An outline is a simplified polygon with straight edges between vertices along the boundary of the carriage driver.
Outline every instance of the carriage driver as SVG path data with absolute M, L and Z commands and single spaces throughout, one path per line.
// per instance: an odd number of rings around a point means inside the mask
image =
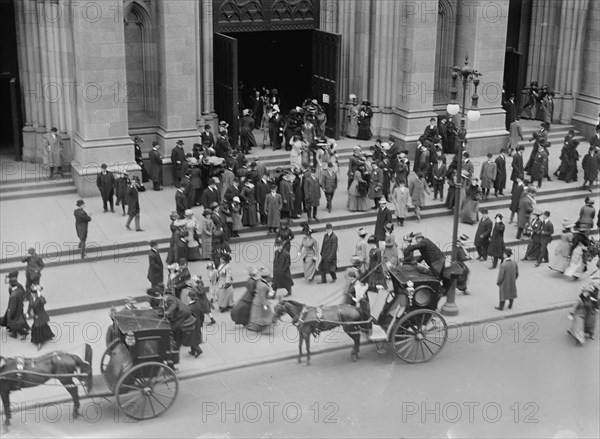
M 425 261 L 432 271 L 437 277 L 442 278 L 442 275 L 446 259 L 444 253 L 428 238 L 424 237 L 422 233 L 418 232 L 416 233 L 412 233 L 408 236 L 412 239 L 412 243 L 403 250 L 404 258 L 411 257 L 414 250 L 419 250 L 421 256 L 421 260 Z

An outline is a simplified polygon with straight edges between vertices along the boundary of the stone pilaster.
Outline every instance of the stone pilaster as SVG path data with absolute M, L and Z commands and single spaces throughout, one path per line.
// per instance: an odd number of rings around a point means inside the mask
M 198 114 L 198 127 L 202 130 L 205 123 L 210 123 L 215 134 L 217 131 L 217 116 L 214 109 L 214 86 L 213 69 L 214 65 L 213 42 L 213 4 L 212 0 L 202 0 L 199 4 L 200 9 L 199 16 L 200 21 L 198 30 L 199 46 L 199 62 L 197 76 L 201 78 L 199 83 L 198 106 L 200 110 Z
M 404 148 L 408 148 L 410 152 L 414 152 L 416 141 L 423 131 L 430 117 L 434 115 L 433 109 L 437 22 L 437 0 L 426 0 L 421 2 L 395 2 L 393 9 L 394 17 L 394 25 L 398 30 L 393 32 L 395 42 L 394 47 L 395 54 L 391 82 L 396 82 L 390 88 L 396 91 L 392 97 L 393 113 L 391 117 L 392 134 Z
M 124 34 L 124 28 L 122 20 L 115 19 L 115 1 L 103 0 L 92 3 L 72 3 L 74 40 L 73 44 L 75 71 L 78 93 L 75 114 L 75 132 L 73 136 L 73 155 L 72 168 L 74 181 L 81 196 L 96 195 L 95 178 L 101 163 L 106 162 L 112 170 L 127 169 L 129 173 L 139 172 L 139 167 L 135 164 L 133 144 L 128 134 L 128 114 L 126 100 L 122 94 L 126 83 L 126 72 Z
M 583 44 L 583 55 L 580 73 L 575 79 L 581 85 L 576 99 L 574 115 L 571 122 L 588 138 L 594 133 L 595 126 L 598 122 L 600 107 L 600 70 L 599 66 L 600 54 L 600 46 L 598 42 L 600 39 L 600 3 L 595 1 L 590 1 L 587 10 L 587 23 L 585 23 L 585 41 Z
M 509 0 L 500 0 L 492 3 L 473 3 L 459 10 L 460 17 L 457 24 L 455 63 L 459 67 L 464 65 L 465 55 L 469 55 L 468 61 L 470 66 L 476 69 L 482 74 L 478 90 L 479 100 L 478 105 L 481 116 L 480 120 L 473 123 L 466 121 L 468 148 L 472 155 L 483 155 L 489 152 L 496 153 L 506 144 L 505 117 L 505 112 L 502 108 L 502 97 L 501 93 L 504 70 L 504 61 L 506 49 L 506 36 Z M 471 84 L 465 92 L 459 85 L 459 102 L 462 106 L 462 93 L 466 92 L 466 111 L 471 107 L 471 99 L 474 89 Z M 454 120 L 458 127 L 459 121 L 458 115 Z
M 195 92 L 197 85 L 196 73 L 197 67 L 194 54 L 196 49 L 195 10 L 195 2 L 185 1 L 157 0 L 158 14 L 159 51 L 160 100 L 158 140 L 164 152 L 170 152 L 178 139 L 182 139 L 186 144 L 185 148 L 187 152 L 191 152 L 192 144 L 199 142 L 200 136 L 197 126 L 197 102 L 198 96 Z

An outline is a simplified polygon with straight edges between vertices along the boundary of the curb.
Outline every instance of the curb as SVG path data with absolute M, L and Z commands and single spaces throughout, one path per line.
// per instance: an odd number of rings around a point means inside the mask
M 297 358 L 297 354 L 283 354 L 274 358 L 269 358 L 250 361 L 248 363 L 231 365 L 207 371 L 197 372 L 191 372 L 178 376 L 179 381 L 184 381 L 197 378 L 254 367 L 262 366 L 262 365 L 287 361 Z M 554 311 L 571 307 L 573 303 L 569 302 L 518 313 L 454 324 L 449 324 L 447 328 L 454 328 L 481 324 L 511 319 L 531 315 Z M 30 403 L 21 404 L 13 413 L 18 413 L 24 410 L 29 411 L 36 408 L 59 404 L 70 404 L 73 400 L 69 398 L 62 398 L 64 399 L 51 400 L 43 402 Z M 315 356 L 346 349 L 352 345 L 351 340 L 338 346 L 325 348 L 319 351 L 311 352 L 311 356 Z M 80 396 L 80 401 L 96 398 L 101 398 L 114 397 L 114 393 L 109 392 L 94 394 L 85 394 Z M 372 343 L 368 341 L 361 341 L 360 345 L 364 346 Z M 4 410 L 0 408 L 0 415 L 4 415 Z M 94 378 L 100 377 L 103 375 L 94 375 Z

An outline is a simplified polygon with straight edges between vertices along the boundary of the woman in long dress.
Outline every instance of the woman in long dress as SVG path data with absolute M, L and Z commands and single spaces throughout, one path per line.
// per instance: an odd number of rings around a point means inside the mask
M 462 204 L 461 215 L 460 214 L 462 223 L 473 225 L 478 221 L 478 209 L 479 201 L 482 197 L 482 192 L 479 186 L 477 178 L 473 178 L 470 185 L 465 192 L 465 196 L 464 200 Z
M 180 218 L 176 211 L 172 211 L 170 214 L 171 225 L 170 223 L 171 236 L 169 248 L 167 255 L 166 262 L 168 266 L 178 260 L 175 257 L 174 250 L 175 252 L 176 234 L 177 229 L 178 231 L 178 226 L 175 225 L 175 222 Z
M 359 110 L 358 119 L 358 130 L 357 139 L 364 140 L 371 140 L 372 134 L 370 127 L 373 114 L 371 107 L 371 104 L 368 100 L 363 101 Z
M 267 275 L 264 269 L 262 273 L 262 276 L 260 272 L 256 275 L 255 292 L 252 302 L 249 321 L 247 329 L 251 331 L 259 332 L 272 325 L 273 321 L 273 311 L 269 300 L 274 297 L 275 294 L 268 282 L 262 277 Z
M 203 260 L 211 259 L 212 255 L 212 244 L 214 227 L 214 223 L 212 220 L 212 210 L 208 209 L 204 209 L 202 213 L 202 217 L 200 220 L 200 228 L 201 250 L 202 255 L 201 256 Z
M 568 267 L 565 269 L 564 274 L 567 276 L 571 276 L 576 281 L 584 271 L 586 267 L 586 263 L 584 259 L 584 251 L 587 249 L 583 242 L 579 242 L 576 247 L 572 250 L 570 263 Z
M 368 191 L 367 189 L 368 183 L 363 179 L 363 175 L 359 169 L 357 169 L 354 174 L 351 185 L 348 190 L 348 199 L 347 208 L 352 212 L 360 211 L 360 213 L 369 209 L 369 202 L 367 196 Z
M 356 138 L 358 134 L 358 122 L 359 108 L 358 100 L 355 94 L 350 95 L 351 103 L 348 108 L 348 112 L 347 116 L 348 120 L 346 132 L 346 136 L 350 138 Z
M 382 255 L 382 259 L 384 262 L 384 269 L 387 270 L 387 262 L 389 262 L 393 267 L 397 266 L 399 262 L 398 249 L 394 233 L 394 224 L 389 223 L 384 226 L 385 227 L 385 231 L 384 250 Z
M 300 135 L 294 135 L 290 141 L 291 150 L 290 151 L 290 165 L 292 169 L 297 168 L 302 168 L 302 152 L 304 148 L 305 144 Z
M 244 201 L 242 209 L 242 222 L 243 226 L 250 227 L 254 227 L 258 223 L 257 208 L 257 203 L 256 198 L 255 187 L 253 183 L 248 180 L 244 185 L 241 194 Z
M 542 222 L 540 218 L 541 212 L 539 209 L 535 209 L 531 215 L 531 220 L 525 229 L 524 234 L 529 233 L 530 235 L 530 241 L 527 246 L 525 256 L 521 259 L 524 261 L 537 261 L 541 247 L 541 230 Z M 569 252 L 570 255 L 570 249 Z
M 399 180 L 396 187 L 394 189 L 392 195 L 392 201 L 395 207 L 396 219 L 400 226 L 404 226 L 404 221 L 408 214 L 408 210 L 410 203 L 410 194 L 409 190 L 406 186 L 405 181 Z
M 368 282 L 369 290 L 373 291 L 377 291 L 377 286 L 380 285 L 386 288 L 386 280 L 382 260 L 382 253 L 379 247 L 378 242 L 375 236 L 370 236 L 367 241 L 369 248 L 368 259 L 369 263 L 368 268 Z
M 241 199 L 236 196 L 233 200 L 231 204 L 231 211 L 232 223 L 233 237 L 239 237 L 239 231 L 243 230 L 242 217 L 242 208 Z
M 572 321 L 571 325 L 567 332 L 576 339 L 578 345 L 582 346 L 585 342 L 586 335 L 593 339 L 594 337 L 596 321 L 596 315 L 598 308 L 598 283 L 597 282 L 584 286 L 581 293 L 570 314 Z
M 230 263 L 232 257 L 226 253 L 221 255 L 220 260 L 220 264 L 217 269 L 218 275 L 217 300 L 220 312 L 225 312 L 233 308 L 234 303 L 233 294 L 233 280 Z
M 37 346 L 38 350 L 41 350 L 43 344 L 55 337 L 51 329 L 48 324 L 49 320 L 49 316 L 45 309 L 46 299 L 41 294 L 42 287 L 39 285 L 33 285 L 31 289 L 30 307 L 34 320 L 31 329 L 31 342 Z
M 301 243 L 300 252 L 303 261 L 304 273 L 305 280 L 312 281 L 315 275 L 316 271 L 318 255 L 318 243 L 312 236 L 313 230 L 306 224 L 304 224 L 302 230 L 304 236 Z
M 246 326 L 250 319 L 250 315 L 253 299 L 255 294 L 256 278 L 258 271 L 256 268 L 249 268 L 249 278 L 245 285 L 245 291 L 240 300 L 236 303 L 231 311 L 231 318 L 234 323 Z
M 185 212 L 185 216 L 184 220 L 187 233 L 187 261 L 197 261 L 201 259 L 201 250 L 200 245 L 199 238 L 201 231 L 200 224 L 194 215 L 192 209 L 187 209 Z
M 554 251 L 554 257 L 551 264 L 549 266 L 550 269 L 563 273 L 570 264 L 571 256 L 571 241 L 573 236 L 571 229 L 574 225 L 567 222 L 563 222 L 563 228 L 560 240 Z

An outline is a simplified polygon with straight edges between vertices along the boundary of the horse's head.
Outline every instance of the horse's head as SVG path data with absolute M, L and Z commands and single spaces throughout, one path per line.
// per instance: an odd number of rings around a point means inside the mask
M 276 322 L 283 314 L 287 313 L 291 317 L 293 321 L 297 321 L 305 306 L 304 304 L 291 300 L 286 300 L 281 298 L 277 304 L 274 309 L 274 313 L 273 322 Z
M 274 312 L 272 322 L 275 323 L 280 319 L 282 315 L 286 313 L 286 311 L 285 300 L 281 298 L 274 308 Z

